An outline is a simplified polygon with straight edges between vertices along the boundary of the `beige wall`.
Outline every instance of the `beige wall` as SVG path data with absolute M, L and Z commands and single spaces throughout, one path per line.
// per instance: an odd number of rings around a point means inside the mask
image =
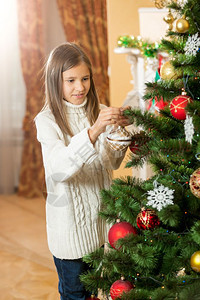
M 125 99 L 128 92 L 134 88 L 130 82 L 132 79 L 130 69 L 130 65 L 127 61 L 127 58 L 125 54 L 118 54 L 114 53 L 114 48 L 117 47 L 117 40 L 120 35 L 132 35 L 137 36 L 140 34 L 139 21 L 138 9 L 141 7 L 154 7 L 153 1 L 149 0 L 107 0 L 108 20 L 108 36 L 109 58 L 110 85 L 110 100 L 112 106 L 121 106 Z M 132 175 L 132 169 L 124 169 L 125 163 L 128 159 L 128 151 L 127 155 L 122 164 L 120 168 L 116 171 L 114 171 L 114 177 L 124 176 L 128 175 Z

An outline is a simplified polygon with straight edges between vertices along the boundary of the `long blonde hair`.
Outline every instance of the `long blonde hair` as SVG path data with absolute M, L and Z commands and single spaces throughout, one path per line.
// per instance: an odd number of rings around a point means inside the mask
M 45 68 L 45 103 L 44 108 L 49 107 L 51 111 L 54 116 L 56 121 L 62 132 L 73 136 L 66 115 L 65 111 L 65 107 L 63 99 L 63 83 L 62 74 L 63 72 L 76 66 L 83 62 L 87 65 L 90 73 L 90 88 L 87 97 L 86 111 L 88 119 L 91 125 L 93 125 L 97 118 L 99 113 L 99 104 L 98 97 L 94 83 L 91 63 L 88 57 L 79 45 L 72 43 L 67 42 L 55 48 L 50 54 L 47 62 Z

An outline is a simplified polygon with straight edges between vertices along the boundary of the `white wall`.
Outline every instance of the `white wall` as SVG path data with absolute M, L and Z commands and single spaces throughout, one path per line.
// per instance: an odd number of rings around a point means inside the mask
M 145 38 L 152 42 L 158 42 L 162 39 L 161 38 L 165 36 L 167 29 L 167 23 L 162 19 L 167 15 L 168 11 L 167 9 L 162 9 L 142 7 L 141 9 L 140 7 L 138 11 L 139 15 L 140 35 L 140 36 L 145 39 Z

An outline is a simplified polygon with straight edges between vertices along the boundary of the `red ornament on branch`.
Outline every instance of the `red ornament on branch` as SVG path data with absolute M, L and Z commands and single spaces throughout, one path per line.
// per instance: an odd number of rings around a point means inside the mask
M 138 214 L 137 219 L 137 225 L 140 229 L 145 230 L 154 229 L 156 227 L 160 225 L 160 220 L 159 222 L 158 216 L 157 216 L 155 211 L 150 209 L 142 209 L 142 211 Z
M 185 91 L 183 91 L 182 94 L 174 98 L 171 102 L 170 107 L 170 111 L 173 117 L 180 120 L 185 120 L 186 118 L 186 113 L 185 109 L 188 104 L 192 102 L 192 98 L 188 96 L 187 95 Z
M 158 73 L 160 76 L 160 70 L 163 63 L 163 59 L 164 57 L 160 54 L 158 54 Z
M 140 150 L 140 147 L 146 144 L 149 138 L 146 135 L 144 131 L 141 131 L 137 133 L 132 136 L 132 141 L 129 147 L 130 151 L 134 154 L 139 154 Z
M 152 113 L 158 114 L 159 115 L 160 110 L 164 109 L 166 105 L 167 107 L 168 103 L 169 102 L 165 102 L 164 103 L 163 98 L 162 96 L 159 100 L 158 97 L 155 96 L 154 100 L 152 97 L 149 101 L 148 99 L 149 104 L 147 108 L 147 110 L 151 112 Z
M 128 281 L 126 281 L 122 279 L 120 280 L 118 280 L 113 283 L 110 289 L 110 295 L 112 299 L 120 298 L 120 296 L 124 293 L 126 293 L 133 289 L 134 287 L 132 283 Z
M 130 151 L 135 154 L 139 153 L 140 151 L 140 147 L 139 149 L 140 145 L 134 140 L 130 143 L 132 144 L 129 146 Z
M 110 229 L 108 233 L 108 239 L 110 244 L 113 248 L 117 249 L 115 245 L 116 245 L 116 243 L 119 239 L 123 238 L 129 234 L 133 234 L 136 235 L 137 233 L 137 229 L 131 225 L 131 224 L 127 222 L 123 222 L 117 221 Z

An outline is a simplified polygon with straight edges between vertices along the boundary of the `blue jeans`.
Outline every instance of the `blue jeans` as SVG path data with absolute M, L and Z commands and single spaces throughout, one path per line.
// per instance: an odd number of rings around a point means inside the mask
M 59 280 L 58 288 L 60 295 L 60 299 L 63 300 L 84 300 L 91 295 L 90 293 L 86 292 L 82 283 L 81 283 L 79 278 L 80 274 L 88 270 L 89 266 L 80 259 L 71 260 L 63 259 L 59 259 L 55 257 L 52 258 L 54 258 L 54 262 L 56 266 L 57 271 Z

